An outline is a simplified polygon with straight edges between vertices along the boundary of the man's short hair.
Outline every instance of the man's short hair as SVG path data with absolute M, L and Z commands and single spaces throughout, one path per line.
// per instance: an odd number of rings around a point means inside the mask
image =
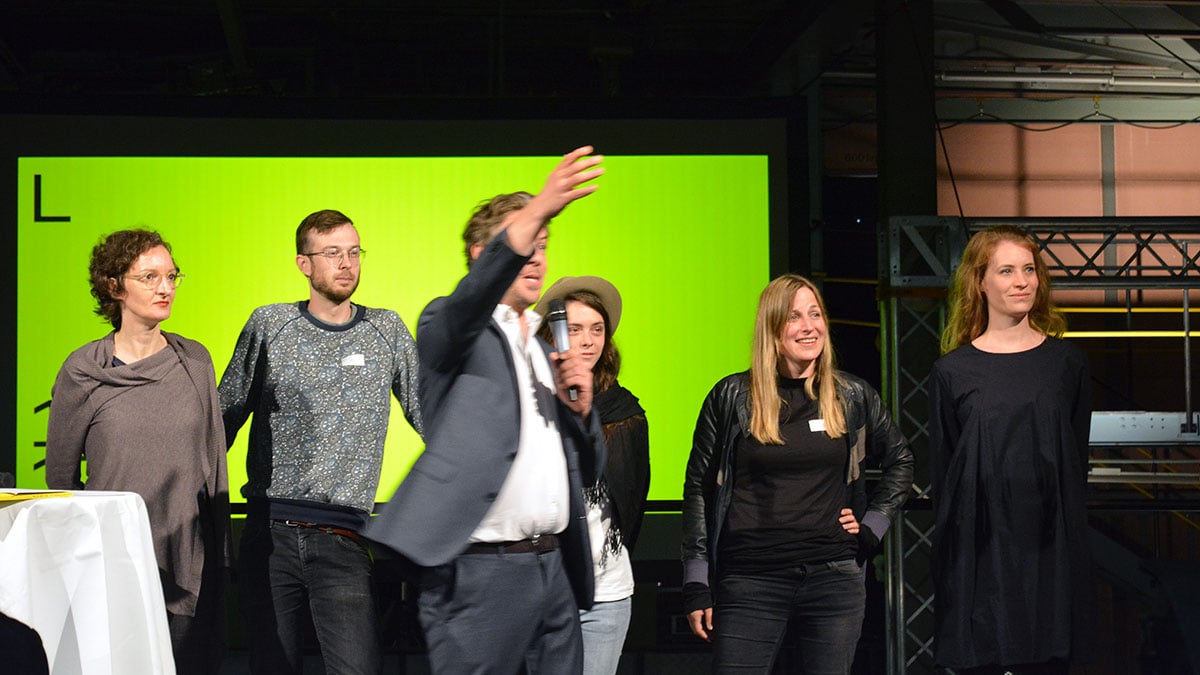
M 463 234 L 467 264 L 469 268 L 472 262 L 471 249 L 476 244 L 486 247 L 495 237 L 508 214 L 521 209 L 534 197 L 531 193 L 521 191 L 496 196 L 479 204 L 466 224 Z
M 296 251 L 298 255 L 307 253 L 308 237 L 311 232 L 326 233 L 347 224 L 353 225 L 353 223 L 347 216 L 336 210 L 327 209 L 315 212 L 304 218 L 296 230 Z

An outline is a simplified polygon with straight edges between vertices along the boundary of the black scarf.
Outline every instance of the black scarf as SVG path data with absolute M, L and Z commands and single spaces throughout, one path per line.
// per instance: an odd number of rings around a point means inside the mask
M 598 506 L 608 499 L 613 507 L 613 519 L 606 538 L 601 556 L 602 566 L 610 554 L 616 555 L 622 546 L 633 547 L 641 523 L 642 509 L 649 480 L 648 469 L 648 458 L 638 457 L 646 452 L 648 441 L 643 409 L 634 395 L 615 382 L 611 387 L 595 395 L 593 404 L 602 422 L 608 447 L 608 456 L 604 476 L 596 484 L 585 489 L 585 497 L 589 506 Z M 631 433 L 617 436 L 613 433 L 620 427 L 631 427 Z

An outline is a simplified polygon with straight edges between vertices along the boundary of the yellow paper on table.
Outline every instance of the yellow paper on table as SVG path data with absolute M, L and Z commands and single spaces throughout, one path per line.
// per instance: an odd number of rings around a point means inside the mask
M 70 491 L 48 490 L 23 490 L 19 491 L 9 490 L 0 490 L 0 503 L 20 501 L 42 498 L 55 497 L 67 497 L 72 495 Z

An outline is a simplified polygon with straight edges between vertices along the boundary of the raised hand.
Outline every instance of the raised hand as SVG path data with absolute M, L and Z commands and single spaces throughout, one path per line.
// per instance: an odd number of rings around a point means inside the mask
M 591 154 L 594 150 L 592 146 L 582 146 L 565 155 L 548 176 L 545 185 L 526 208 L 531 207 L 547 220 L 556 216 L 571 202 L 591 194 L 598 188 L 597 184 L 585 184 L 603 174 L 606 170 L 600 165 L 604 156 Z
M 598 188 L 596 184 L 587 184 L 604 173 L 605 169 L 600 165 L 603 160 L 603 155 L 591 155 L 592 146 L 583 146 L 563 156 L 548 176 L 543 189 L 522 208 L 511 213 L 503 225 L 508 231 L 508 241 L 511 249 L 527 256 L 533 249 L 534 242 L 540 231 L 570 203 L 593 193 Z

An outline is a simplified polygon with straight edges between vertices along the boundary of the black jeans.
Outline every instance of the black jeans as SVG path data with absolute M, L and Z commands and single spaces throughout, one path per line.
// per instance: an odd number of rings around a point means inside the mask
M 299 675 L 303 669 L 303 651 L 300 641 L 305 619 L 310 614 L 327 672 L 361 675 L 377 675 L 382 669 L 377 616 L 371 584 L 372 564 L 368 550 L 346 536 L 259 519 L 248 520 L 241 539 L 239 591 L 248 640 L 251 673 Z
M 798 671 L 810 675 L 844 675 L 849 673 L 862 627 L 865 609 L 865 579 L 863 570 L 853 559 L 817 564 L 808 564 L 767 575 L 726 574 L 718 581 L 713 620 L 715 642 L 713 669 L 715 673 L 770 673 L 790 624 L 797 641 Z

